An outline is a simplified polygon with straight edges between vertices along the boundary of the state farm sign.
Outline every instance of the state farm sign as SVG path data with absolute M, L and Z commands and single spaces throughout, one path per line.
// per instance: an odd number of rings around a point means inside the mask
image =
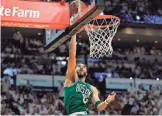
M 27 9 L 26 10 L 24 9 L 19 8 L 19 7 L 5 8 L 4 6 L 0 6 L 0 16 L 10 16 L 22 18 L 40 18 L 40 11 Z

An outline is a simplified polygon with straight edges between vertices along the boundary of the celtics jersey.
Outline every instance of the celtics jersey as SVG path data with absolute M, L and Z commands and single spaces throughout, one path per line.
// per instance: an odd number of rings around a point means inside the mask
M 78 112 L 86 111 L 87 109 L 88 104 L 91 103 L 92 90 L 91 89 L 90 84 L 83 82 L 80 80 L 79 79 L 76 83 L 69 87 L 64 87 L 64 103 L 67 113 L 69 114 L 73 113 Z

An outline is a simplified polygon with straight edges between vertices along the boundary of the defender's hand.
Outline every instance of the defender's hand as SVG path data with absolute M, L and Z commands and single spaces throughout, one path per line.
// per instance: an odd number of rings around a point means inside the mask
M 108 103 L 115 101 L 115 98 L 116 94 L 117 93 L 113 92 L 109 95 L 108 96 L 106 100 Z

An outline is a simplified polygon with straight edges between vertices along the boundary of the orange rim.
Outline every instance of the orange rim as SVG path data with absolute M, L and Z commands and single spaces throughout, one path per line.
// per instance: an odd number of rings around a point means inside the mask
M 104 19 L 112 19 L 113 18 L 117 20 L 117 23 L 119 26 L 120 22 L 120 18 L 116 17 L 118 16 L 108 15 L 100 15 L 96 16 L 93 20 Z M 114 24 L 104 25 L 98 25 L 88 24 L 83 27 L 85 28 L 86 27 L 88 29 L 92 29 L 103 28 L 110 27 L 114 26 Z
M 108 25 L 97 26 L 92 24 L 86 24 L 85 26 L 80 29 L 77 33 L 83 32 L 82 31 L 86 28 L 88 30 L 90 30 L 100 28 L 112 27 L 114 24 Z M 115 18 L 118 22 L 117 23 L 119 26 L 120 22 L 120 18 L 116 17 L 118 16 L 108 15 L 99 15 L 97 16 L 93 19 L 91 20 L 102 19 L 108 19 Z

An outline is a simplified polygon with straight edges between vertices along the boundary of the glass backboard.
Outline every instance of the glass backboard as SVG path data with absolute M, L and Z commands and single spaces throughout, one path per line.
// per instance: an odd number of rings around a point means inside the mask
M 48 30 L 50 29 L 45 30 L 45 50 L 48 52 L 50 52 L 57 48 L 57 47 L 68 39 L 84 26 L 86 24 L 98 15 L 103 11 L 105 7 L 104 6 L 104 0 L 94 0 L 96 1 L 91 1 L 91 3 L 86 6 L 88 7 L 86 7 L 82 10 L 81 14 L 78 15 L 74 17 L 75 16 L 71 16 L 70 22 L 70 26 L 67 28 L 63 30 Z

